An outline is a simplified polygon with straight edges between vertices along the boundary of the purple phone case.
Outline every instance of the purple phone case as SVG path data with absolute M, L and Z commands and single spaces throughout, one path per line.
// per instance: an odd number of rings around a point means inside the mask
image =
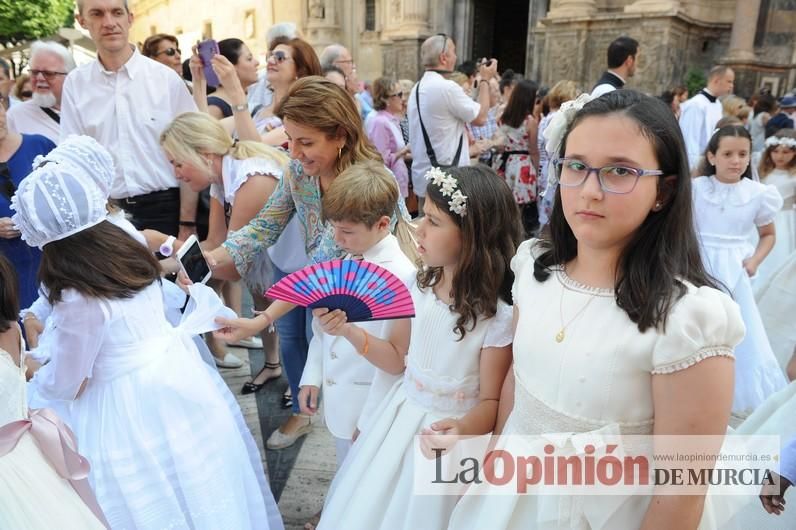
M 219 50 L 217 41 L 210 39 L 198 43 L 198 52 L 202 62 L 204 75 L 208 86 L 213 87 L 217 87 L 220 85 L 220 81 L 212 66 L 211 61 L 214 55 L 218 54 Z

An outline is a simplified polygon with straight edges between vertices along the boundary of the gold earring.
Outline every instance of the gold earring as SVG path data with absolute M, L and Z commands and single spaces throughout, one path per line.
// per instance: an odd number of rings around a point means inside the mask
M 339 147 L 338 150 L 338 157 L 336 158 L 340 159 L 342 155 L 342 147 Z

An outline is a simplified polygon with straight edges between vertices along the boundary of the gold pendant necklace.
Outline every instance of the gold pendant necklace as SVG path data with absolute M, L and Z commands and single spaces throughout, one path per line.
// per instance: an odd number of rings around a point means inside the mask
M 597 294 L 592 294 L 588 301 L 585 304 L 568 322 L 564 323 L 563 312 L 563 299 L 566 288 L 562 286 L 560 302 L 560 315 L 561 327 L 555 337 L 556 343 L 561 343 L 565 338 L 565 331 L 567 326 L 568 326 L 584 312 L 595 298 Z

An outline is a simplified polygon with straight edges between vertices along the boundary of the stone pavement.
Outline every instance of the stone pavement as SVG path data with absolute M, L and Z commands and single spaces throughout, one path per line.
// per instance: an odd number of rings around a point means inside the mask
M 237 399 L 264 459 L 272 491 L 279 505 L 284 521 L 286 530 L 301 530 L 308 519 L 320 510 L 336 467 L 333 438 L 323 424 L 321 411 L 313 432 L 301 439 L 292 447 L 277 451 L 264 450 L 264 440 L 288 418 L 290 410 L 281 409 L 281 395 L 287 387 L 287 380 L 284 375 L 278 380 L 270 382 L 256 395 L 240 395 L 242 384 L 258 372 L 264 361 L 262 350 L 229 347 L 231 352 L 245 361 L 244 366 L 238 369 L 221 369 L 220 373 Z

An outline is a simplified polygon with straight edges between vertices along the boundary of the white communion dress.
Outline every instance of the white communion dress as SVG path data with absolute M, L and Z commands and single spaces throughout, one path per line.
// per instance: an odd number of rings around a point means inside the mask
M 396 382 L 374 413 L 365 430 L 356 441 L 334 480 L 318 528 L 324 530 L 411 530 L 444 528 L 457 499 L 453 496 L 426 496 L 413 494 L 413 451 L 414 437 L 436 420 L 464 415 L 479 402 L 479 366 L 482 348 L 506 346 L 511 343 L 512 308 L 500 301 L 495 317 L 479 320 L 460 342 L 453 332 L 458 315 L 436 297 L 431 288 L 421 289 L 415 284 L 412 289 L 416 315 L 413 320 L 406 369 L 402 379 Z
M 774 170 L 766 176 L 764 183 L 776 187 L 783 199 L 783 205 L 774 218 L 776 234 L 776 243 L 769 254 L 758 269 L 758 273 L 753 284 L 756 297 L 775 274 L 781 269 L 796 250 L 796 197 L 796 175 L 784 170 Z
M 71 425 L 92 468 L 90 479 L 105 515 L 113 529 L 161 530 L 166 529 L 242 530 L 253 529 L 283 529 L 282 521 L 265 477 L 259 453 L 235 400 L 218 373 L 202 361 L 190 336 L 215 329 L 213 318 L 226 310 L 214 292 L 204 285 L 190 286 L 191 300 L 179 326 L 172 328 L 165 316 L 161 285 L 156 281 L 129 299 L 91 299 L 72 290 L 65 290 L 61 301 L 53 306 L 50 363 L 40 369 L 32 381 L 41 399 L 68 401 Z
M 754 248 L 748 238 L 751 228 L 765 226 L 773 222 L 782 205 L 783 201 L 776 187 L 759 183 L 745 178 L 734 184 L 722 183 L 712 176 L 693 179 L 693 196 L 695 223 L 703 260 L 709 274 L 723 284 L 740 307 L 747 334 L 735 350 L 735 382 L 733 406 L 733 413 L 740 417 L 746 416 L 768 397 L 786 385 L 786 379 L 772 350 L 753 293 L 751 280 L 743 266 L 743 261 L 754 253 Z
M 0 456 L 0 529 L 49 530 L 97 530 L 105 528 L 80 497 L 68 480 L 59 475 L 48 456 L 44 453 L 30 427 L 24 424 L 44 420 L 43 429 L 52 430 L 55 424 L 49 419 L 42 417 L 31 420 L 27 407 L 24 355 L 24 346 L 18 367 L 9 353 L 0 348 Z
M 593 288 L 571 279 L 562 268 L 554 268 L 547 280 L 540 283 L 534 276 L 535 239 L 521 244 L 511 265 L 515 273 L 514 302 L 519 314 L 513 345 L 515 387 L 513 408 L 502 432 L 506 435 L 555 435 L 558 445 L 577 448 L 579 439 L 593 435 L 652 435 L 654 424 L 652 376 L 683 370 L 714 356 L 732 357 L 733 348 L 742 338 L 744 328 L 738 308 L 727 295 L 715 289 L 686 284 L 687 292 L 671 309 L 664 332 L 652 328 L 642 333 L 616 302 L 613 290 Z M 459 502 L 450 520 L 448 530 L 557 530 L 561 529 L 594 530 L 622 530 L 639 528 L 649 503 L 649 495 L 491 495 L 488 482 L 469 489 Z M 559 315 L 575 315 L 587 304 L 586 309 L 566 326 L 563 340 L 558 342 L 556 336 L 562 325 Z M 710 528 L 710 510 L 706 510 L 702 528 Z M 498 448 L 503 448 L 509 439 L 499 438 Z

